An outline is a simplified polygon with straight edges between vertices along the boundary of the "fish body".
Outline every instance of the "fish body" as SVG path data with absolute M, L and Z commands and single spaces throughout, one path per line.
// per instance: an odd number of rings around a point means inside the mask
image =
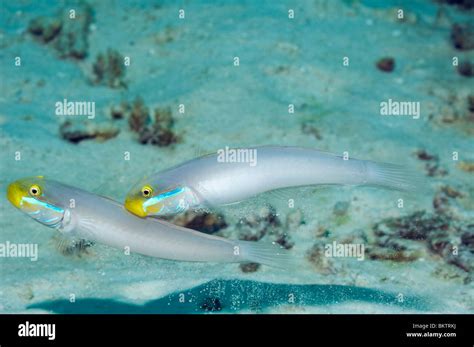
M 206 234 L 190 229 L 177 226 L 162 220 L 138 218 L 124 209 L 122 205 L 110 199 L 73 187 L 39 177 L 33 177 L 14 182 L 9 185 L 7 195 L 10 202 L 15 206 L 42 224 L 57 230 L 65 236 L 77 239 L 85 239 L 132 252 L 154 257 L 180 261 L 233 263 L 248 262 L 255 262 L 277 267 L 284 267 L 288 259 L 288 253 L 277 245 L 260 242 L 252 242 L 233 240 Z M 31 186 L 40 191 L 39 195 L 31 194 Z
M 371 185 L 402 190 L 414 190 L 418 181 L 413 173 L 398 165 L 379 163 L 365 160 L 349 159 L 326 152 L 297 147 L 257 147 L 250 150 L 255 152 L 253 161 L 222 161 L 218 153 L 194 159 L 172 168 L 153 174 L 141 181 L 129 191 L 124 206 L 131 212 L 141 217 L 169 215 L 179 213 L 189 208 L 193 208 L 231 204 L 250 198 L 262 193 L 284 188 L 319 185 Z

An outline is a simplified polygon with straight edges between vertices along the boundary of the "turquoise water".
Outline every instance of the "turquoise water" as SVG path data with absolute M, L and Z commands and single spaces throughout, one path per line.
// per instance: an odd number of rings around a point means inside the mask
M 179 6 L 173 2 L 119 1 L 35 1 L 3 2 L 0 17 L 1 134 L 0 203 L 0 244 L 36 244 L 39 258 L 0 256 L 0 312 L 103 313 L 202 313 L 222 312 L 259 313 L 472 313 L 474 309 L 473 273 L 474 159 L 472 140 L 474 131 L 472 78 L 459 73 L 459 63 L 474 63 L 473 36 L 466 23 L 472 22 L 473 11 L 427 0 L 409 1 L 300 1 L 296 4 L 279 1 L 198 1 Z M 122 202 L 128 189 L 142 177 L 221 148 L 265 145 L 302 146 L 368 160 L 393 163 L 411 168 L 424 178 L 423 194 L 408 194 L 368 187 L 334 187 L 293 189 L 266 194 L 238 204 L 219 208 L 211 212 L 220 216 L 208 232 L 235 239 L 258 235 L 265 241 L 285 240 L 291 253 L 302 260 L 298 271 L 284 271 L 263 266 L 255 269 L 232 264 L 196 264 L 156 259 L 135 254 L 124 256 L 122 251 L 98 244 L 66 256 L 57 250 L 57 234 L 18 211 L 5 198 L 7 184 L 25 176 L 42 175 Z M 334 243 L 365 245 L 365 259 L 324 257 L 324 246 Z M 94 103 L 94 114 L 58 115 L 56 104 L 65 100 Z M 416 103 L 420 114 L 382 115 L 381 103 L 389 101 Z M 149 109 L 148 132 L 132 130 L 130 120 L 140 107 Z M 461 34 L 463 49 L 456 48 L 452 36 L 454 24 L 467 26 Z M 200 227 L 191 215 L 174 223 Z M 393 58 L 394 66 L 385 60 L 386 72 L 376 66 L 382 58 Z M 162 119 L 153 125 L 155 109 Z

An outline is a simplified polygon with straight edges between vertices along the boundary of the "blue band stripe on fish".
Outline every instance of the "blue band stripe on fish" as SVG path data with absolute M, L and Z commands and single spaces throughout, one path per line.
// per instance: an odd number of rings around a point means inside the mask
M 37 205 L 50 209 L 56 212 L 63 213 L 64 213 L 64 210 L 63 209 L 58 207 L 39 200 L 29 197 L 23 197 L 22 200 L 22 204 L 24 200 L 25 201 L 30 204 Z M 40 210 L 36 211 L 39 212 L 39 211 Z
M 167 198 L 172 197 L 181 193 L 185 191 L 185 188 L 183 187 L 179 188 L 177 188 L 168 192 L 166 192 L 162 193 L 157 196 L 154 197 L 147 200 L 143 205 L 145 208 L 155 204 Z

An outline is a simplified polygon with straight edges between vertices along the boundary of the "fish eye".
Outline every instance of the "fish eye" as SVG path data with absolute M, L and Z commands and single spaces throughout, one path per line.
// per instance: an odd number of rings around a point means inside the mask
M 41 190 L 39 186 L 37 185 L 32 185 L 29 190 L 30 195 L 35 196 L 39 196 L 41 194 Z
M 146 197 L 150 197 L 153 191 L 151 187 L 149 186 L 144 186 L 141 191 L 143 196 Z

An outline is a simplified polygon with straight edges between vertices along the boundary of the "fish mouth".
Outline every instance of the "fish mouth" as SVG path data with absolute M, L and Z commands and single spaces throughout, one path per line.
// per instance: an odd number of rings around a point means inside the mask
M 17 182 L 14 182 L 9 185 L 7 189 L 7 199 L 9 200 L 11 204 L 17 208 L 21 208 L 21 204 L 22 200 L 26 195 L 24 191 L 21 187 Z
M 147 216 L 147 213 L 143 207 L 143 205 L 141 201 L 137 199 L 131 198 L 126 198 L 124 205 L 125 209 L 137 216 L 143 218 Z

